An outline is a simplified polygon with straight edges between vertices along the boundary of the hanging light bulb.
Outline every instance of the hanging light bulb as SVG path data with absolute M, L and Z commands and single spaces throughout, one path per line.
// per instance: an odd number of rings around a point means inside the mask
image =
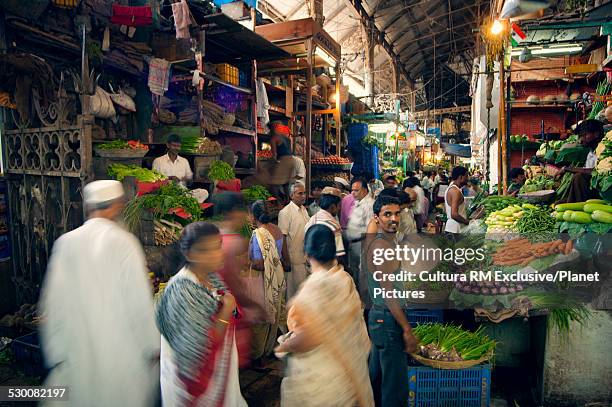
M 494 35 L 498 35 L 502 32 L 504 28 L 502 23 L 498 20 L 496 19 L 493 23 L 491 27 L 491 33 Z

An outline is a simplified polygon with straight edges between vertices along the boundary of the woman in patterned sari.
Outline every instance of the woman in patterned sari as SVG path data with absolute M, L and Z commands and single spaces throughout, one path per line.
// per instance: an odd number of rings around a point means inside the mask
M 238 376 L 238 355 L 235 338 L 236 321 L 239 315 L 234 297 L 227 289 L 217 272 L 223 265 L 222 239 L 218 228 L 210 223 L 197 222 L 187 226 L 183 231 L 179 245 L 186 264 L 171 280 L 159 299 L 156 311 L 157 324 L 161 335 L 161 375 L 162 401 L 164 406 L 242 407 L 247 405 L 241 394 Z
M 274 348 L 279 330 L 286 334 L 286 308 L 285 304 L 286 292 L 286 284 L 284 269 L 288 269 L 289 260 L 284 236 L 278 227 L 270 222 L 270 219 L 265 210 L 264 202 L 260 200 L 254 203 L 251 209 L 257 227 L 252 236 L 249 247 L 249 258 L 251 262 L 251 274 L 248 278 L 247 285 L 252 294 L 254 300 L 262 305 L 265 311 L 265 318 L 261 323 L 252 325 L 252 357 L 256 360 L 271 354 Z
M 305 250 L 312 272 L 291 301 L 287 320 L 290 333 L 279 339 L 280 344 L 275 351 L 280 358 L 289 353 L 287 373 L 281 387 L 281 406 L 372 407 L 374 403 L 368 369 L 368 357 L 371 346 L 362 313 L 361 302 L 352 279 L 336 261 L 336 246 L 333 232 L 326 225 L 313 225 L 307 232 L 305 238 Z

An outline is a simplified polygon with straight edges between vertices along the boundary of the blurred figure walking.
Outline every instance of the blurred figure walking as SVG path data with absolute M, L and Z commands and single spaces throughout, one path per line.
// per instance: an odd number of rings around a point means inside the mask
M 352 278 L 336 260 L 336 240 L 334 234 L 327 225 L 317 224 L 308 229 L 305 240 L 305 250 L 312 272 L 291 302 L 288 318 L 290 333 L 279 339 L 280 345 L 275 350 L 279 357 L 289 352 L 287 374 L 281 385 L 281 405 L 289 407 L 348 406 L 370 407 L 374 405 L 373 396 L 368 373 L 368 354 L 371 345 L 362 315 L 361 302 Z
M 196 222 L 189 225 L 183 230 L 179 245 L 186 264 L 169 282 L 159 300 L 157 311 L 157 324 L 162 335 L 161 358 L 161 384 L 163 405 L 171 407 L 191 406 L 206 407 L 211 406 L 242 407 L 247 405 L 241 394 L 238 373 L 239 364 L 235 335 L 235 329 L 239 315 L 235 299 L 217 272 L 223 267 L 222 239 L 218 228 L 210 223 Z M 137 393 L 138 389 L 134 387 L 133 392 Z
M 45 385 L 69 387 L 70 406 L 150 406 L 155 404 L 158 388 L 159 334 L 155 326 L 151 285 L 147 278 L 145 258 L 139 241 L 116 222 L 124 206 L 124 189 L 118 181 L 105 180 L 93 182 L 85 186 L 83 193 L 88 219 L 83 226 L 63 235 L 55 242 L 42 290 L 41 305 L 44 317 L 41 326 L 42 347 L 47 365 L 52 368 Z

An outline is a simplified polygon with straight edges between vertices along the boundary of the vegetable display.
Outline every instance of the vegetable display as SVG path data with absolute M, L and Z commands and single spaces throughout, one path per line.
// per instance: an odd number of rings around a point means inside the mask
M 521 205 L 511 205 L 503 209 L 497 211 L 491 212 L 484 222 L 488 227 L 488 232 L 493 233 L 499 232 L 503 233 L 509 230 L 514 231 L 516 228 L 517 221 L 523 216 L 525 212 L 524 210 L 536 206 L 529 204 L 525 204 Z
M 261 160 L 268 160 L 273 158 L 272 155 L 272 151 L 270 150 L 258 150 L 256 154 L 257 154 L 257 158 Z
M 155 182 L 167 179 L 165 176 L 154 170 L 150 170 L 133 165 L 115 164 L 110 164 L 108 167 L 108 175 L 114 178 L 119 181 L 121 181 L 126 177 L 131 176 L 135 177 L 138 181 L 145 182 Z
M 544 190 L 548 190 L 553 189 L 554 184 L 554 180 L 544 175 L 540 175 L 533 178 L 530 178 L 526 180 L 525 184 L 521 187 L 519 192 L 520 194 L 527 193 Z
M 592 109 L 587 119 L 595 119 L 600 112 L 604 110 L 605 106 L 605 102 L 598 101 L 593 104 Z M 596 94 L 602 96 L 607 95 L 610 91 L 611 86 L 606 79 L 598 84 L 596 90 Z
M 227 163 L 221 160 L 217 160 L 212 163 L 208 172 L 208 178 L 213 181 L 225 181 L 235 179 L 235 174 L 233 168 Z
M 139 149 L 148 150 L 148 146 L 145 145 L 137 141 L 129 140 L 131 141 L 121 140 L 116 140 L 109 142 L 100 144 L 96 146 L 98 149 L 105 150 L 129 149 Z
M 519 205 L 523 203 L 521 199 L 513 197 L 507 196 L 494 195 L 490 195 L 482 200 L 482 205 L 484 206 L 487 216 L 492 212 L 504 209 L 509 206 L 514 205 Z
M 520 233 L 526 235 L 534 235 L 548 233 L 554 230 L 556 221 L 547 208 L 536 208 L 534 209 L 529 209 L 525 210 L 522 216 L 516 221 L 516 230 Z
M 601 191 L 599 192 L 605 194 L 612 188 L 612 131 L 611 129 L 597 147 L 595 153 L 599 160 L 595 168 L 592 173 L 591 182 L 591 188 Z
M 189 136 L 181 138 L 181 152 L 190 154 L 213 155 L 218 155 L 222 154 L 222 147 L 218 142 L 205 137 L 200 137 Z
M 265 200 L 272 196 L 269 192 L 264 186 L 256 185 L 249 188 L 242 190 L 243 197 L 247 202 L 252 203 L 258 200 Z
M 168 221 L 163 219 L 154 220 L 154 238 L 156 246 L 166 246 L 178 241 L 183 228 L 183 226 L 177 223 Z
M 533 243 L 524 237 L 519 239 L 513 239 L 506 242 L 498 248 L 493 256 L 493 264 L 499 266 L 512 266 L 516 265 L 525 266 L 538 258 L 546 257 L 555 254 L 568 254 L 572 251 L 574 244 L 572 240 L 565 242 L 559 239 L 551 242 Z
M 338 155 L 330 155 L 332 156 L 328 156 L 321 158 L 313 159 L 312 158 L 311 163 L 317 165 L 344 165 L 352 163 L 347 158 L 336 156 Z
M 174 183 L 171 183 L 166 185 L 162 185 L 159 189 L 152 193 L 136 197 L 129 201 L 124 210 L 123 216 L 126 224 L 130 231 L 135 231 L 144 210 L 151 210 L 157 220 L 168 215 L 171 209 L 179 208 L 193 221 L 198 220 L 201 215 L 201 208 L 196 198 L 191 195 L 189 191 Z
M 419 325 L 411 331 L 419 341 L 419 354 L 429 359 L 444 361 L 456 361 L 477 360 L 492 354 L 496 345 L 495 341 L 491 340 L 484 332 L 484 327 L 480 326 L 474 333 L 463 329 L 462 327 L 449 324 L 428 323 Z

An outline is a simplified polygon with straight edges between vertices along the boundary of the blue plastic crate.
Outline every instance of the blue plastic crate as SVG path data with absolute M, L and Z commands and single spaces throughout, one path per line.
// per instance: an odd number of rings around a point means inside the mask
M 238 0 L 213 0 L 213 4 L 218 7 L 222 5 L 234 2 Z M 252 8 L 256 8 L 257 2 L 257 0 L 242 0 L 246 5 Z
M 44 376 L 46 372 L 38 335 L 36 332 L 34 332 L 15 339 L 11 344 L 13 353 L 18 366 L 22 368 L 25 373 L 30 376 Z
M 368 133 L 368 125 L 364 123 L 352 123 L 348 125 L 347 136 L 348 134 L 348 142 L 349 146 L 359 147 L 363 138 L 365 138 Z
M 433 310 L 406 310 L 406 316 L 408 320 L 413 327 L 419 324 L 424 323 L 430 323 L 443 322 L 443 309 L 437 309 Z
M 424 366 L 409 366 L 409 407 L 486 407 L 490 406 L 491 370 L 490 365 L 480 365 L 465 369 L 451 370 L 436 369 Z

